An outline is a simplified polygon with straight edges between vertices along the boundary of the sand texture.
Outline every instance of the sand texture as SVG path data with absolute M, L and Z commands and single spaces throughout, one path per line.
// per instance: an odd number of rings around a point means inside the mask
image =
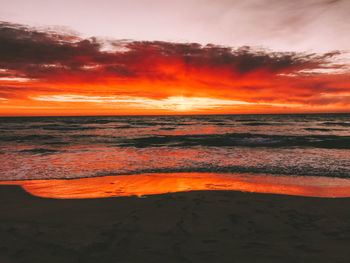
M 267 262 L 319 262 L 350 263 L 350 198 L 337 198 L 333 199 L 276 195 L 227 191 L 196 191 L 148 196 L 144 198 L 128 197 L 70 200 L 45 199 L 32 196 L 23 191 L 19 186 L 0 186 L 0 263 L 20 262 L 27 263 L 36 262 L 60 263 L 119 262 L 167 262 Z

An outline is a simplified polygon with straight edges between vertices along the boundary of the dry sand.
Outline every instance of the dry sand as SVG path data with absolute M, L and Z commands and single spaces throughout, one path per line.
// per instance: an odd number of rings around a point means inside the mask
M 225 191 L 197 191 L 147 196 L 146 198 L 126 197 L 72 200 L 46 199 L 32 196 L 25 192 L 18 186 L 0 186 L 0 263 L 15 262 L 80 263 L 97 262 L 167 262 L 296 262 L 350 262 L 350 198 L 320 198 Z

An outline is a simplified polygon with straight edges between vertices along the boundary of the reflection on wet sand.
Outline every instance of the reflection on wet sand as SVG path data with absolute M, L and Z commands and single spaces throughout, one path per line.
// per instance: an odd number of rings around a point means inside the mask
M 281 194 L 305 196 L 320 197 L 350 197 L 350 180 L 346 179 L 321 177 L 279 176 L 240 174 L 191 173 L 151 173 L 149 174 L 141 174 L 110 176 L 90 178 L 74 179 L 29 180 L 23 181 L 6 181 L 0 182 L 3 185 L 21 185 L 27 192 L 40 197 L 65 199 L 74 198 L 95 198 L 106 197 L 129 196 L 135 195 L 140 196 L 173 192 L 189 191 L 194 190 L 234 190 L 252 192 Z

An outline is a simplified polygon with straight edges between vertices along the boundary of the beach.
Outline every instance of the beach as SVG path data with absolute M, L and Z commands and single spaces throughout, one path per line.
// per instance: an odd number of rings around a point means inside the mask
M 86 1 L 39 1 L 1 0 L 0 9 L 0 263 L 292 263 L 350 263 L 350 15 L 350 0 L 322 0 L 290 1 L 263 0 L 173 1 L 140 0 Z
M 0 118 L 0 210 L 0 263 L 63 263 L 116 262 L 120 263 L 195 262 L 267 262 L 348 263 L 350 258 L 350 198 L 350 151 L 350 114 L 267 114 L 261 115 L 118 116 L 14 117 Z
M 0 262 L 186 262 L 348 262 L 350 255 L 348 247 L 350 240 L 350 223 L 349 198 L 321 198 L 241 192 L 237 191 L 194 191 L 135 197 L 137 196 L 84 199 L 56 199 L 35 197 L 27 193 L 19 186 L 2 186 L 0 188 L 0 208 L 2 212 L 0 228 Z

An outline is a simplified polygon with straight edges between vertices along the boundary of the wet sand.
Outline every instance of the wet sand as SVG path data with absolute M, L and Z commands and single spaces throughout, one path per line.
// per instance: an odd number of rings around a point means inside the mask
M 350 198 L 321 198 L 228 191 L 193 191 L 147 196 L 143 198 L 133 197 L 100 198 L 92 199 L 66 199 L 62 200 L 36 197 L 27 193 L 19 186 L 0 186 L 0 263 L 15 262 L 75 262 L 168 262 L 339 262 L 349 262 L 350 256 Z
M 22 186 L 24 190 L 36 196 L 49 198 L 64 199 L 78 199 L 108 197 L 130 196 L 134 195 L 139 196 L 189 191 L 208 190 L 234 190 L 238 191 L 306 196 L 319 197 L 350 197 L 350 179 L 341 178 L 306 176 L 294 176 L 247 174 L 198 173 L 146 173 L 144 174 L 122 175 L 83 178 L 77 179 L 55 179 L 35 180 L 13 181 L 0 181 L 0 185 L 18 185 Z

